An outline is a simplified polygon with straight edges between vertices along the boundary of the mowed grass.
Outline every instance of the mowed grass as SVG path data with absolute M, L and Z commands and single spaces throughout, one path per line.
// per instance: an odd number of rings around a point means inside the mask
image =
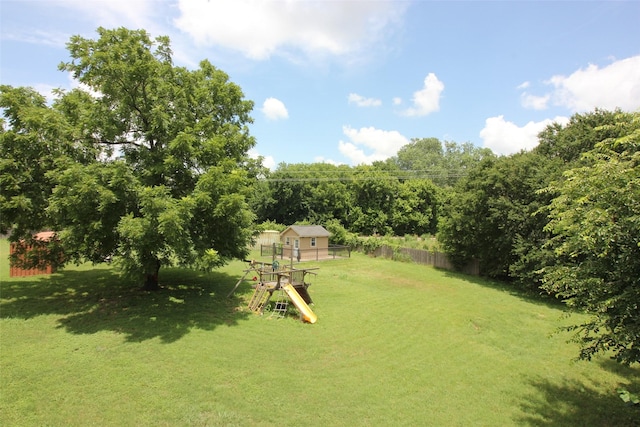
M 235 262 L 210 275 L 175 269 L 161 271 L 162 291 L 148 294 L 121 280 L 109 266 L 80 266 L 49 276 L 8 279 L 7 244 L 1 242 L 0 345 L 0 426 L 124 426 L 311 425 L 324 426 L 383 425 L 484 426 L 509 425 L 616 426 L 639 425 L 640 411 L 623 404 L 616 394 L 617 387 L 639 383 L 640 370 L 621 367 L 604 357 L 590 362 L 574 362 L 578 347 L 567 342 L 568 334 L 554 334 L 559 326 L 579 322 L 580 316 L 564 317 L 562 305 L 531 300 L 502 285 L 413 264 L 371 258 L 357 253 L 351 258 L 302 265 L 319 268 L 310 288 L 318 323 L 305 325 L 293 317 L 278 319 L 248 313 L 245 305 L 252 293 L 251 282 L 243 283 L 231 299 L 225 297 L 243 273 L 245 263 Z

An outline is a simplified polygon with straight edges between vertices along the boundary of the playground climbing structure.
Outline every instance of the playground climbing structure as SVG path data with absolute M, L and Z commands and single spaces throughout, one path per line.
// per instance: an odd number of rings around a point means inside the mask
M 244 270 L 244 274 L 231 291 L 228 296 L 229 297 L 233 294 L 240 284 L 250 276 L 255 283 L 254 292 L 248 304 L 248 308 L 256 313 L 263 314 L 266 309 L 270 308 L 274 314 L 282 317 L 286 311 L 288 304 L 287 298 L 294 305 L 300 314 L 301 320 L 310 323 L 316 323 L 317 317 L 308 305 L 313 303 L 308 291 L 310 284 L 307 279 L 309 274 L 315 275 L 316 268 L 299 269 L 287 266 L 281 267 L 277 261 L 270 263 L 265 263 L 254 261 L 246 261 L 250 264 L 248 269 Z M 272 309 L 269 304 L 274 295 L 279 296 Z

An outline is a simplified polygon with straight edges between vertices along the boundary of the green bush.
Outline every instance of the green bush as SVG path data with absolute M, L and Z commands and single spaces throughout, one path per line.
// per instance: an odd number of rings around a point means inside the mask
M 275 230 L 280 232 L 284 231 L 287 227 L 288 226 L 272 221 L 266 221 L 256 225 L 255 227 L 258 233 L 268 230 Z
M 358 238 L 356 234 L 348 231 L 337 219 L 331 219 L 324 224 L 325 228 L 331 233 L 330 239 L 332 244 L 340 245 L 344 245 L 349 247 L 353 250 L 358 244 Z

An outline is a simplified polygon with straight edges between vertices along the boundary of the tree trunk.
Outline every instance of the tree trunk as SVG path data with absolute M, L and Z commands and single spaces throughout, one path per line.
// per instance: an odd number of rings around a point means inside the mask
M 156 263 L 156 268 L 154 272 L 149 272 L 145 275 L 145 279 L 143 287 L 143 290 L 148 291 L 156 291 L 160 289 L 158 281 L 158 275 L 160 267 L 160 263 L 158 260 Z

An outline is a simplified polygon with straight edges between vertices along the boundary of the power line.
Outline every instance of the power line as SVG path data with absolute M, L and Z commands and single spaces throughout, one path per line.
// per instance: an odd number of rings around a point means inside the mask
M 396 176 L 355 176 L 329 177 L 302 177 L 280 178 L 267 178 L 261 179 L 261 181 L 270 182 L 333 182 L 356 181 L 396 180 L 430 179 L 438 178 L 442 179 L 451 178 L 458 178 L 466 176 L 466 174 L 443 174 L 437 175 L 418 175 Z

